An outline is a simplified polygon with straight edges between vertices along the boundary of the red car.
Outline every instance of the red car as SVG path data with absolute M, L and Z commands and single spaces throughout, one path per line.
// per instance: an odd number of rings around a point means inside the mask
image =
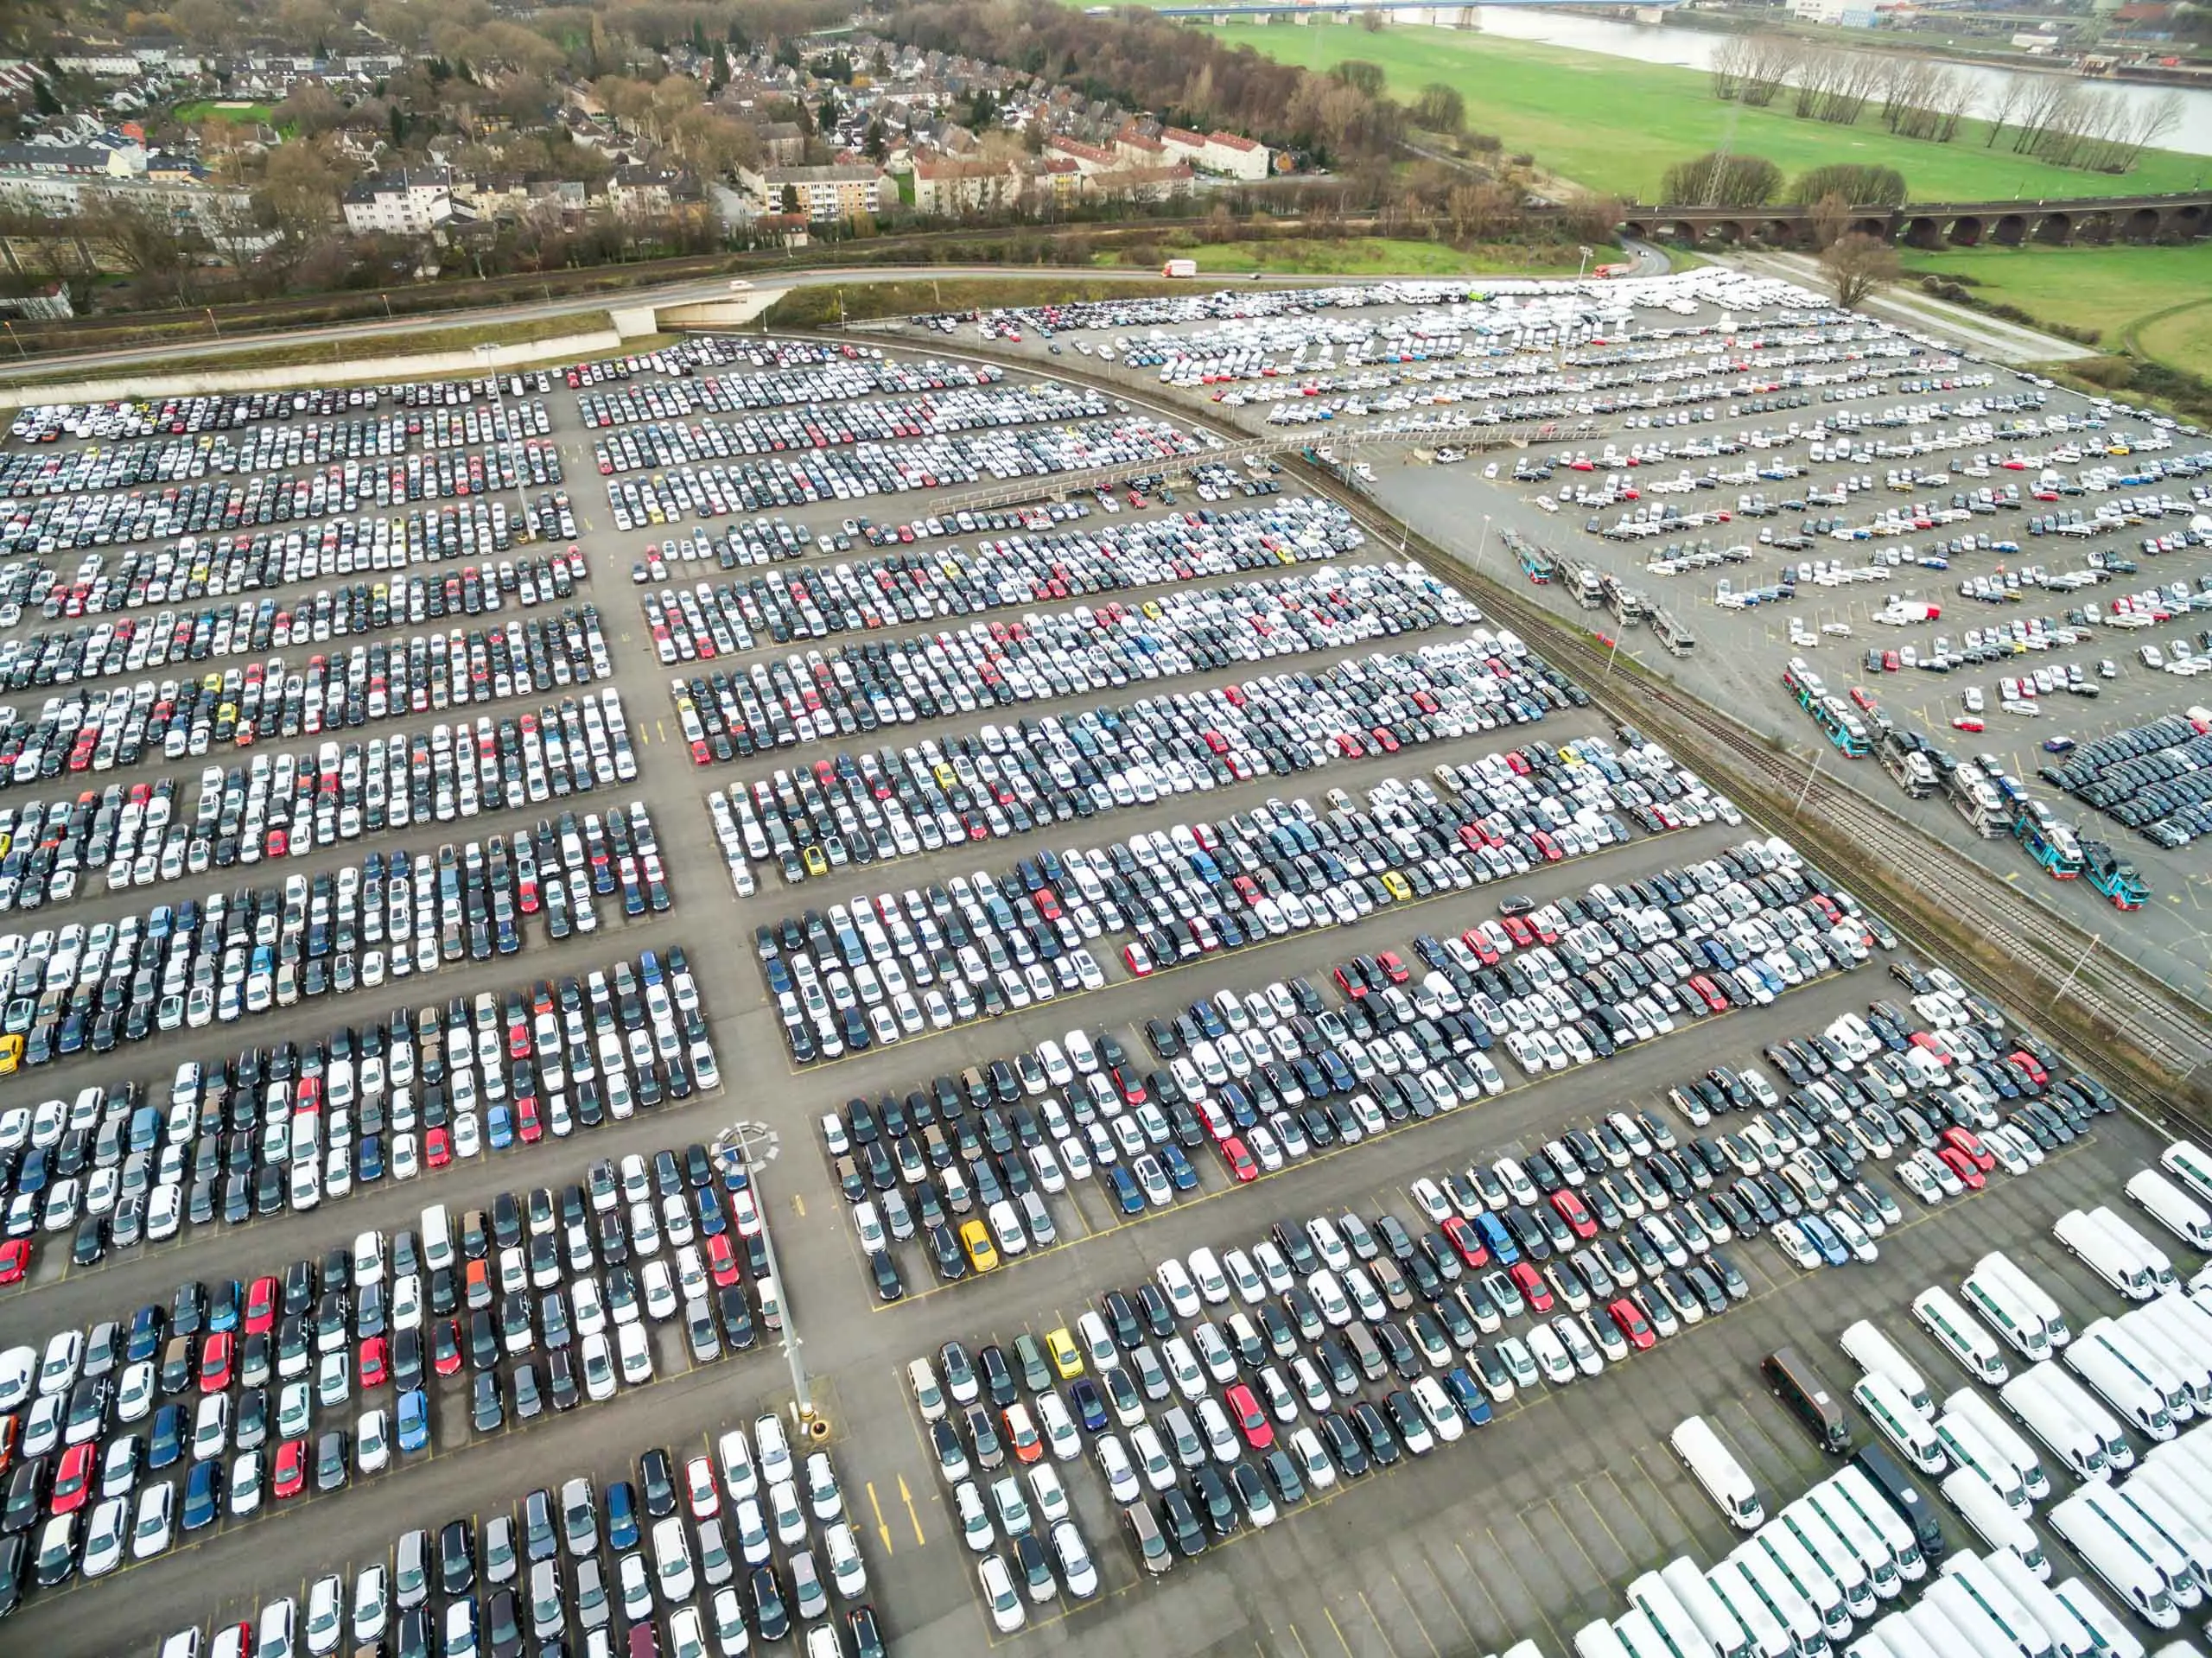
M 204 1338 L 200 1362 L 200 1385 L 202 1394 L 211 1394 L 226 1390 L 232 1379 L 233 1351 L 233 1336 L 228 1331 L 212 1332 Z
M 1241 1431 L 1253 1449 L 1264 1451 L 1274 1444 L 1273 1426 L 1249 1386 L 1240 1382 L 1226 1389 L 1225 1401 Z
M 1656 1345 L 1656 1336 L 1639 1307 L 1630 1298 L 1623 1297 L 1608 1303 L 1607 1312 L 1616 1327 L 1630 1347 L 1637 1350 L 1647 1350 Z
M 385 1338 L 380 1336 L 369 1337 L 360 1344 L 359 1364 L 359 1382 L 364 1388 L 381 1385 L 389 1378 L 388 1349 Z
M 1538 941 L 1534 929 L 1519 915 L 1501 917 L 1501 922 L 1516 946 L 1522 948 L 1533 947 Z
M 1938 1140 L 1942 1147 L 1955 1149 L 1971 1162 L 1977 1170 L 1986 1173 L 1995 1168 L 1996 1159 L 1973 1132 L 1961 1126 L 1950 1126 L 1942 1131 Z
M 2037 1089 L 2047 1086 L 2049 1078 L 2045 1068 L 2031 1055 L 2023 1050 L 2017 1050 L 2007 1056 L 2007 1062 L 2024 1075 Z
M 1520 1291 L 1531 1311 L 1540 1313 L 1549 1313 L 1554 1304 L 1548 1286 L 1533 1265 L 1524 1261 L 1515 1262 L 1509 1269 L 1509 1276 Z
M 59 1464 L 50 1501 L 50 1513 L 58 1516 L 75 1511 L 88 1501 L 92 1481 L 97 1471 L 99 1447 L 94 1442 L 70 1445 L 63 1454 Z
M 1469 1268 L 1478 1269 L 1489 1264 L 1490 1255 L 1479 1235 L 1469 1223 L 1459 1216 L 1446 1216 L 1440 1223 L 1440 1229 Z
M 32 1240 L 26 1238 L 15 1238 L 0 1244 L 0 1286 L 12 1285 L 22 1281 L 26 1275 L 32 1258 Z
M 1393 985 L 1403 985 L 1410 977 L 1409 971 L 1397 953 L 1385 950 L 1377 954 L 1374 960 Z
M 433 1321 L 430 1331 L 433 1368 L 439 1376 L 448 1377 L 457 1374 L 462 1365 L 462 1350 L 456 1320 L 449 1318 Z
M 1596 1236 L 1598 1227 L 1594 1218 L 1573 1191 L 1563 1188 L 1552 1193 L 1549 1201 L 1557 1214 L 1579 1239 L 1588 1240 Z
M 715 1283 L 719 1286 L 727 1286 L 739 1282 L 741 1271 L 726 1234 L 717 1233 L 708 1236 L 706 1242 L 707 1263 Z
M 1937 1149 L 1937 1156 L 1952 1172 L 1967 1191 L 1980 1191 L 1986 1185 L 1986 1178 L 1973 1159 L 1952 1145 L 1946 1143 Z
M 265 1333 L 272 1328 L 276 1320 L 279 1293 L 278 1280 L 272 1275 L 256 1279 L 249 1286 L 244 1307 L 242 1327 L 245 1334 Z
M 1260 1169 L 1242 1139 L 1232 1135 L 1218 1141 L 1219 1150 L 1235 1181 L 1239 1184 L 1249 1183 L 1257 1178 Z
M 425 1162 L 428 1169 L 435 1170 L 448 1166 L 452 1159 L 451 1144 L 448 1132 L 443 1126 L 428 1129 L 425 1137 Z
M 528 1145 L 538 1143 L 543 1136 L 543 1128 L 537 1099 L 533 1096 L 524 1096 L 517 1102 L 517 1134 L 522 1144 Z
M 272 1491 L 277 1499 L 288 1499 L 298 1495 L 305 1484 L 307 1458 L 307 1443 L 304 1438 L 285 1441 L 279 1446 L 275 1458 Z

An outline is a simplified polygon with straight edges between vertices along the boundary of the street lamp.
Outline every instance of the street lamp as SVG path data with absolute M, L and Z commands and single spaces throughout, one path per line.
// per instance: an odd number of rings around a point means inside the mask
M 812 1404 L 802 1355 L 803 1341 L 797 1330 L 789 1285 L 781 1273 L 775 1249 L 766 1201 L 759 1180 L 766 1160 L 751 1156 L 751 1137 L 741 1132 L 735 1145 L 717 1144 L 715 1149 L 728 1172 L 742 1172 L 748 1181 L 761 1222 L 761 1238 L 769 1275 L 776 1287 L 782 1323 L 781 1343 L 790 1375 L 795 1414 L 799 1428 L 811 1439 L 827 1436 L 828 1424 L 817 1416 Z

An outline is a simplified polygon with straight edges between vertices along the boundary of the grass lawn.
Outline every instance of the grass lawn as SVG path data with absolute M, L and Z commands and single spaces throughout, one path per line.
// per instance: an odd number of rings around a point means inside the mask
M 1385 275 L 1389 276 L 1540 275 L 1575 270 L 1575 259 L 1545 261 L 1538 251 L 1505 245 L 1478 247 L 1465 251 L 1433 242 L 1379 238 L 1353 238 L 1338 241 L 1309 238 L 1162 247 L 1163 257 L 1196 258 L 1201 276 L 1262 271 L 1273 275 Z M 1127 252 L 1101 256 L 1098 263 L 1127 265 L 1135 262 Z
M 1980 297 L 2007 302 L 2042 319 L 2101 331 L 2101 346 L 2108 351 L 2132 345 L 2144 356 L 2199 375 L 2212 375 L 2212 242 L 2179 247 L 2044 247 L 2021 249 L 1982 248 L 1932 252 L 1902 250 L 1905 269 L 1915 274 L 1933 274 L 1968 282 Z
M 1745 109 L 1713 98 L 1702 72 L 1453 30 L 1394 24 L 1376 35 L 1344 26 L 1237 23 L 1212 31 L 1231 47 L 1248 45 L 1272 58 L 1320 71 L 1347 59 L 1364 59 L 1384 68 L 1390 92 L 1407 102 L 1429 82 L 1445 81 L 1463 93 L 1471 129 L 1501 135 L 1508 153 L 1532 152 L 1540 166 L 1594 188 L 1652 201 L 1667 166 L 1726 144 L 1737 154 L 1766 156 L 1789 177 L 1823 163 L 1849 162 L 1895 166 L 1917 200 L 1957 200 L 2077 196 L 2120 190 L 2145 194 L 2196 188 L 2212 170 L 2212 160 L 2167 151 L 2150 152 L 2125 179 L 2044 165 L 2010 154 L 2007 137 L 1986 149 L 1983 125 L 1969 121 L 1948 145 L 1897 138 L 1883 129 L 1875 112 L 1850 130 L 1797 119 L 1783 111 Z
M 175 107 L 173 112 L 179 120 L 188 123 L 196 123 L 213 118 L 243 123 L 266 124 L 273 112 L 273 105 L 266 103 L 201 99 L 181 104 Z

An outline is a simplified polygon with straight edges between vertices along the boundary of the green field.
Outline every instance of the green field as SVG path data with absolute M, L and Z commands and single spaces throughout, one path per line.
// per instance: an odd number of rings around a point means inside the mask
M 2010 154 L 2005 136 L 1986 149 L 1981 124 L 1968 121 L 1948 145 L 1897 138 L 1871 114 L 1856 128 L 1840 128 L 1714 99 L 1704 73 L 1453 30 L 1395 25 L 1375 34 L 1340 25 L 1239 24 L 1212 30 L 1230 47 L 1247 45 L 1274 59 L 1321 71 L 1345 59 L 1363 59 L 1382 67 L 1392 94 L 1408 101 L 1427 84 L 1443 80 L 1463 93 L 1471 130 L 1498 134 L 1509 153 L 1531 152 L 1540 167 L 1596 189 L 1651 201 L 1668 165 L 1726 144 L 1734 153 L 1767 156 L 1790 176 L 1821 164 L 1847 162 L 1895 166 L 1917 200 L 1961 200 L 2075 196 L 2121 190 L 2145 194 L 2197 188 L 2212 172 L 2212 160 L 2167 151 L 2149 152 L 2125 179 L 2044 165 Z
M 1982 248 L 1935 252 L 1902 251 L 1906 270 L 1915 275 L 1934 274 L 1969 283 L 1976 298 L 2008 302 L 2043 320 L 2100 331 L 2104 350 L 2130 346 L 2144 357 L 2198 375 L 2212 375 L 2212 242 L 2178 247 L 2089 247 Z
M 200 99 L 180 104 L 172 111 L 180 121 L 193 124 L 213 118 L 240 123 L 266 124 L 275 107 L 270 104 L 238 101 Z
M 1162 257 L 1191 257 L 1198 261 L 1201 276 L 1261 271 L 1272 275 L 1345 275 L 1431 276 L 1573 273 L 1578 266 L 1574 257 L 1560 261 L 1556 251 L 1498 245 L 1459 250 L 1440 243 L 1380 238 L 1353 238 L 1338 241 L 1298 238 L 1182 246 L 1163 245 Z M 1128 252 L 1100 256 L 1096 263 L 1127 265 L 1140 262 Z

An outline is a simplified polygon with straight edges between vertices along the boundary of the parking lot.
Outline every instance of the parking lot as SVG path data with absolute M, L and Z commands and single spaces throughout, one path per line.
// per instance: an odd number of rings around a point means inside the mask
M 454 1119 L 463 1108 L 449 1079 L 439 1108 L 447 1112 L 447 1161 L 429 1159 L 426 1092 L 403 1128 L 388 1059 L 378 1128 L 357 1100 L 343 1160 L 348 1190 L 330 1184 L 332 1136 L 315 1143 L 318 1199 L 294 1203 L 289 1140 L 277 1156 L 246 1147 L 251 1176 L 219 1161 L 211 1171 L 208 1218 L 190 1212 L 198 1155 L 180 1158 L 184 1219 L 173 1237 L 124 1242 L 111 1225 L 74 1261 L 83 1223 L 48 1226 L 41 1186 L 21 1285 L 0 1291 L 0 1350 L 164 1309 L 187 1280 L 214 1288 L 235 1280 L 241 1319 L 256 1282 L 306 1262 L 319 1294 L 363 1233 L 382 1234 L 386 1278 L 402 1273 L 400 1235 L 424 1240 L 423 1210 L 445 1209 L 466 1255 L 463 1216 L 480 1210 L 491 1232 L 485 1261 L 497 1280 L 505 1248 L 519 1249 L 524 1289 L 486 1285 L 487 1305 L 456 1285 L 455 1371 L 423 1379 L 429 1442 L 401 1445 L 403 1395 L 361 1373 L 360 1297 L 342 1303 L 347 1396 L 257 1447 L 271 1465 L 257 1516 L 225 1516 L 115 1573 L 42 1588 L 28 1585 L 9 1637 L 62 1654 L 158 1651 L 163 1637 L 188 1623 L 213 1636 L 289 1598 L 303 1632 L 333 1571 L 348 1598 L 363 1572 L 395 1566 L 399 1539 L 425 1528 L 435 1549 L 451 1521 L 470 1521 L 474 1581 L 442 1578 L 427 1604 L 440 1620 L 470 1598 L 480 1629 L 496 1628 L 513 1593 L 518 1622 L 543 1632 L 529 1566 L 509 1579 L 493 1542 L 506 1519 L 527 1545 L 531 1494 L 588 1477 L 605 1529 L 609 1632 L 649 1616 L 667 1644 L 687 1604 L 711 1651 L 733 1606 L 756 1642 L 772 1625 L 753 1574 L 757 1564 L 797 1622 L 827 1623 L 855 1652 L 848 1612 L 863 1601 L 892 1652 L 968 1654 L 982 1645 L 1074 1642 L 1086 1652 L 1258 1650 L 1325 1657 L 1499 1649 L 1526 1636 L 1561 1658 L 1584 1619 L 1616 1611 L 1634 1573 L 1685 1549 L 1707 1560 L 1729 1540 L 1719 1514 L 1665 1452 L 1664 1435 L 1691 1408 L 1704 1410 L 1755 1477 L 1783 1497 L 1814 1477 L 1821 1461 L 1801 1429 L 1758 1389 L 1753 1366 L 1786 1336 L 1849 1379 L 1829 1344 L 1859 1315 L 1878 1316 L 1902 1344 L 1904 1300 L 1925 1282 L 1952 1281 L 1986 1248 L 2006 1246 L 2083 1311 L 2113 1301 L 2047 1237 L 2050 1219 L 2075 1202 L 2110 1201 L 2160 1143 L 2126 1115 L 2101 1115 L 2020 1173 L 1927 1205 L 1894 1173 L 1911 1148 L 1853 1153 L 1893 1210 L 1874 1262 L 1811 1267 L 1760 1234 L 1721 1245 L 1741 1281 L 1725 1308 L 1652 1349 L 1598 1361 L 1603 1373 L 1489 1396 L 1493 1420 L 1385 1472 L 1344 1474 L 1261 1528 L 1241 1519 L 1202 1556 L 1153 1582 L 1132 1552 L 1095 1461 L 1058 1466 L 1096 1591 L 1057 1549 L 1045 1560 L 1050 1596 L 1026 1606 L 1025 1634 L 996 1629 L 964 1538 L 955 1484 L 942 1478 L 907 1363 L 957 1338 L 970 1350 L 1073 1327 L 1113 1287 L 1134 1295 L 1158 1263 L 1202 1248 L 1248 1247 L 1277 1221 L 1348 1211 L 1426 1226 L 1412 1183 L 1516 1156 L 1617 1109 L 1647 1111 L 1688 1145 L 1694 1125 L 1666 1098 L 1714 1067 L 1764 1066 L 1777 1086 L 1792 1086 L 1761 1049 L 1895 1002 L 1916 1030 L 1936 1018 L 1883 971 L 1910 955 L 1874 940 L 1870 962 L 1848 967 L 1819 941 L 1848 911 L 1830 918 L 1785 867 L 1744 861 L 1756 828 L 1604 727 L 1464 600 L 1259 471 L 1229 475 L 1152 410 L 1095 412 L 1094 395 L 1043 393 L 1014 407 L 1032 416 L 1021 454 L 1135 454 L 1136 421 L 1149 421 L 1144 486 L 1045 510 L 1050 475 L 1037 477 L 1037 500 L 970 530 L 957 522 L 963 485 L 839 499 L 840 473 L 760 456 L 789 498 L 741 512 L 617 531 L 583 479 L 599 466 L 594 446 L 652 422 L 715 417 L 724 436 L 663 473 L 733 464 L 748 412 L 787 442 L 786 410 L 815 422 L 822 454 L 870 448 L 869 467 L 934 441 L 931 403 L 947 387 L 985 401 L 950 405 L 943 432 L 1030 384 L 1018 373 L 755 340 L 701 343 L 692 372 L 599 367 L 505 390 L 505 403 L 541 401 L 559 451 L 599 648 L 578 632 L 588 683 L 489 685 L 476 709 L 395 704 L 371 714 L 365 665 L 359 730 L 274 732 L 170 759 L 158 741 L 0 791 L 0 808 L 172 777 L 168 823 L 196 824 L 213 799 L 216 832 L 186 835 L 176 875 L 111 886 L 106 862 L 81 859 L 75 894 L 0 919 L 0 931 L 91 929 L 190 897 L 267 886 L 276 937 L 300 938 L 300 996 L 241 1015 L 53 1053 L 0 1083 L 0 1108 L 73 1101 L 97 1083 L 83 1155 L 134 1084 L 166 1112 L 179 1064 L 240 1076 L 231 1057 L 250 1045 L 264 1067 L 286 1045 L 327 1063 L 336 1026 L 360 1034 L 401 1005 L 442 1020 L 456 1000 L 466 1032 L 477 1148 L 464 1153 Z M 773 1312 L 799 1331 L 810 1392 L 829 1427 L 842 1521 L 821 1509 L 785 1527 L 761 1494 L 770 1529 L 785 1534 L 755 1562 L 722 1449 L 733 1426 L 758 1447 L 760 1417 L 780 1411 L 802 1464 L 789 1381 L 761 1296 L 773 1249 Z M 433 926 L 435 970 L 416 985 L 368 985 L 360 911 L 342 947 L 339 898 L 406 851 L 415 897 L 441 893 L 440 842 L 452 842 L 456 954 Z M 1204 1065 L 1176 1016 L 1232 990 L 1251 1007 L 1265 986 L 1303 977 L 1325 1017 L 1319 1028 L 1351 1032 L 1244 1055 L 1250 1077 L 1217 1045 Z M 629 1157 L 652 1187 L 645 1219 L 664 1236 L 645 1252 L 627 1191 L 607 1196 L 639 1274 L 652 1377 L 601 1397 L 585 1344 L 596 1334 L 619 1371 L 620 1301 L 592 1169 L 603 1159 L 620 1183 Z M 633 1023 L 610 980 L 613 1057 L 590 1027 L 593 972 L 681 948 L 710 1035 L 711 1071 L 671 1013 L 672 1060 L 650 1008 Z M 913 1167 L 849 1145 L 852 1102 L 903 1103 L 942 1077 L 960 1095 L 973 1141 L 950 1132 Z M 349 1471 L 345 1489 L 282 1496 L 275 1486 L 276 1444 L 302 1440 L 302 1481 L 312 1486 L 334 1430 L 359 1447 L 362 1412 L 390 1411 L 387 1460 Z M 666 1450 L 688 1556 L 698 1571 L 687 1585 L 646 1525 L 626 1542 L 608 1495 L 620 1481 L 643 1500 L 658 1477 L 639 1461 Z M 1073 1030 L 1112 1039 L 1155 1096 L 1156 1115 L 1110 1084 L 1108 1096 L 1054 1078 L 1046 1043 L 1073 1070 Z M 983 1176 L 1018 1204 L 1028 1181 L 1051 1229 L 1020 1207 L 980 1261 L 956 1220 L 998 1225 L 988 1204 L 958 1211 L 945 1178 L 956 1166 L 976 1197 Z M 1664 872 L 1677 896 L 1632 901 L 1682 910 L 1643 938 L 1594 893 Z M 854 1185 L 894 1232 L 887 1191 L 907 1209 L 911 1235 L 892 1236 L 895 1299 L 855 1221 Z M 255 763 L 271 750 L 293 762 L 290 827 L 280 852 Z M 556 934 L 544 894 L 580 880 L 601 924 L 588 939 Z M 814 1616 L 797 1550 L 823 1581 L 842 1553 L 827 1529 L 849 1524 L 866 1582 L 835 1582 Z M 646 605 L 704 604 L 676 664 L 664 660 Z M 306 986 L 318 876 L 328 876 L 332 962 L 324 989 Z M 725 1199 L 726 1261 L 696 1208 L 688 1242 L 674 1236 L 664 1199 Z M 589 1576 L 561 1554 L 564 1639 L 585 1651 Z M 123 690 L 174 665 L 13 695 L 29 721 L 46 696 Z M 1555 944 L 1505 926 L 1569 899 L 1587 905 Z M 250 1212 L 263 1169 L 283 1169 L 278 1204 L 226 1221 L 226 1178 L 242 1183 Z M 1676 1269 L 1690 1302 L 1707 1306 L 1687 1269 L 1636 1268 L 1656 1309 L 1673 1312 Z M 1525 1309 L 1459 1352 L 1485 1379 L 1481 1354 L 1536 1324 Z M 660 875 L 634 839 L 626 854 L 607 826 L 609 809 L 650 825 Z M 242 429 L 344 416 L 365 423 L 392 414 L 314 405 Z M 842 399 L 903 425 L 853 416 L 852 437 L 821 427 L 823 406 Z M 257 799 L 260 860 L 220 862 L 226 834 L 245 842 Z M 264 446 L 276 469 L 329 464 L 332 451 Z M 795 1023 L 779 1002 L 765 928 L 804 1010 Z M 703 1457 L 721 1487 L 703 1515 L 685 1482 Z M 883 973 L 872 940 L 912 935 L 896 958 L 905 990 Z M 588 1247 L 581 1255 L 560 1231 L 573 1182 Z M 487 1077 L 507 1090 L 507 1144 L 494 1144 Z M 743 1195 L 730 1191 L 724 1147 L 742 1147 L 753 1165 Z M 43 594 L 27 599 L 15 641 L 44 635 Z M 541 1189 L 558 1255 L 534 1261 Z M 1017 1592 L 1038 1581 L 1011 1540 L 1001 1547 Z M 361 826 L 326 834 L 352 799 L 358 745 Z M 823 997 L 822 1019 L 808 1008 L 795 964 L 803 956 Z M 369 645 L 405 638 L 405 620 L 370 619 Z M 537 1134 L 524 1134 L 518 1078 L 536 1088 Z M 383 826 L 370 818 L 374 752 L 384 760 Z M 1273 1071 L 1327 1085 L 1293 1103 Z M 564 978 L 578 981 L 580 1017 L 569 1029 L 559 996 Z M 284 878 L 306 878 L 296 929 L 288 921 Z M 622 1558 L 660 1580 L 640 1595 L 622 1582 Z M 515 905 L 514 950 L 503 950 L 496 901 Z M 668 1293 L 645 1280 L 641 1251 L 667 1263 Z M 294 589 L 354 577 L 275 570 Z M 486 950 L 472 948 L 471 894 L 481 894 Z M 493 1375 L 499 1420 L 480 1414 L 480 1378 Z M 353 951 L 355 988 L 335 986 L 335 953 Z M 459 557 L 462 565 L 549 550 L 530 546 Z M 416 1135 L 415 1175 L 398 1172 L 400 1136 Z M 365 1178 L 362 1142 L 372 1134 L 384 1174 Z M 499 1350 L 479 1368 L 474 1313 Z M 1717 1200 L 1675 1209 L 1732 1225 Z M 824 1115 L 845 1113 L 841 1153 L 823 1130 Z M 535 1413 L 524 1413 L 518 1364 L 531 1364 Z M 575 1350 L 571 1384 L 558 1382 L 551 1354 Z M 1086 422 L 1128 422 L 1118 437 L 1084 436 Z M 627 1115 L 614 1106 L 612 1066 L 635 1101 Z M 870 617 L 861 569 L 887 597 Z M 466 842 L 481 843 L 484 875 L 472 881 Z M 473 733 L 476 808 L 464 804 Z M 1224 891 L 1195 874 L 1205 850 Z M 949 1259 L 926 1229 L 941 1225 L 957 1253 Z M 853 926 L 856 962 L 830 918 Z M 235 1375 L 218 1374 L 225 1396 L 244 1397 Z M 578 848 L 566 847 L 564 811 L 575 814 Z M 866 933 L 853 923 L 864 899 L 875 917 Z M 443 582 L 451 566 L 429 562 L 424 580 Z
M 1675 304 L 1621 301 L 1597 283 L 1566 306 L 1510 281 L 1477 284 L 1486 302 L 1446 304 L 1443 285 L 1405 283 L 1314 306 L 1254 293 L 1022 314 L 994 327 L 994 349 L 1039 359 L 1060 353 L 1094 375 L 1170 400 L 1195 399 L 1246 431 L 1302 436 L 1333 456 L 1386 506 L 1492 576 L 1515 579 L 1514 537 L 1567 561 L 1533 597 L 1612 638 L 1641 662 L 1792 744 L 2006 874 L 2088 930 L 2129 938 L 2145 963 L 2199 998 L 2212 991 L 2212 936 L 2199 863 L 2075 803 L 2037 777 L 2052 738 L 2083 742 L 2205 703 L 2186 683 L 2206 650 L 2189 619 L 2208 574 L 2204 441 L 1861 318 L 1838 321 L 1814 301 L 1777 309 L 1733 273 L 1713 270 L 1676 278 Z M 2007 832 L 1984 845 L 1942 797 L 1909 801 L 1869 760 L 1847 766 L 1780 686 L 1791 657 L 1807 657 L 1838 698 L 1859 686 L 1884 718 L 1956 758 L 1991 757 L 2070 828 L 2139 871 L 2149 902 L 2121 917 L 2087 880 L 2048 882 Z M 1599 577 L 1663 609 L 1698 646 L 1680 657 L 1596 590 Z M 1465 422 L 1549 422 L 1501 461 L 1463 460 Z M 1332 433 L 1378 423 L 1432 436 L 1413 447 L 1339 454 Z M 2056 668 L 2060 682 L 2005 696 L 2004 680 Z M 1716 345 L 1714 301 L 1735 331 Z M 1579 600 L 1573 572 L 1587 569 L 1592 586 Z M 2094 697 L 2063 689 L 2069 667 Z M 1869 671 L 1870 648 L 1896 664 Z

